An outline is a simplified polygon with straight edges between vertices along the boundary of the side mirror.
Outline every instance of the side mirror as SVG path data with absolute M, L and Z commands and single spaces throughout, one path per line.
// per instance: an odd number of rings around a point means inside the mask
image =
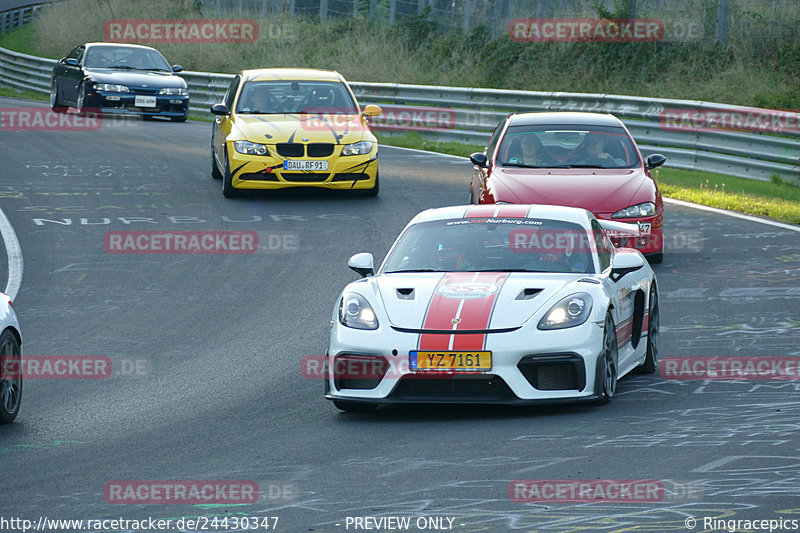
M 487 155 L 481 152 L 478 152 L 471 154 L 469 158 L 472 163 L 480 167 L 484 168 L 488 167 L 488 159 Z
M 639 253 L 617 253 L 613 255 L 612 264 L 611 277 L 613 281 L 616 281 L 628 273 L 641 269 L 645 263 L 645 258 Z
M 646 160 L 646 168 L 649 170 L 657 167 L 663 165 L 666 160 L 666 157 L 660 154 L 653 154 L 648 156 Z
M 382 110 L 379 106 L 372 104 L 368 104 L 370 105 L 365 106 L 362 112 L 364 116 L 372 117 L 377 116 L 382 114 Z
M 371 253 L 359 253 L 354 255 L 349 259 L 348 264 L 349 267 L 363 277 L 374 275 L 374 260 Z
M 181 72 L 183 69 L 184 68 L 180 65 L 173 65 L 172 67 L 172 71 L 176 73 Z
M 77 59 L 73 58 L 67 58 L 64 60 L 65 64 L 66 64 L 70 66 L 77 67 L 79 66 L 79 63 Z
M 227 106 L 223 103 L 218 103 L 213 105 L 210 109 L 211 113 L 217 115 L 230 115 L 230 111 Z

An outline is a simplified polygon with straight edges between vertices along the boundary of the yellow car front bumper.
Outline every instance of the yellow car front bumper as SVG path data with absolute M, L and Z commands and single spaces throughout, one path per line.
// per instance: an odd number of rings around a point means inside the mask
M 337 145 L 329 157 L 311 157 L 283 158 L 279 156 L 257 156 L 238 153 L 229 142 L 227 149 L 232 186 L 237 189 L 264 190 L 294 187 L 310 187 L 345 190 L 361 190 L 375 188 L 378 171 L 377 142 L 369 154 L 346 156 L 341 156 L 341 146 Z M 284 170 L 285 160 L 297 161 L 310 160 L 327 162 L 328 170 L 313 171 L 309 170 Z M 271 154 L 278 154 L 274 146 L 268 146 Z

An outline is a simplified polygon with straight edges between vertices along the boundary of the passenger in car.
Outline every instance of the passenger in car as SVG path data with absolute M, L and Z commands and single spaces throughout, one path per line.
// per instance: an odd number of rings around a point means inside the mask
M 545 149 L 535 134 L 530 133 L 521 135 L 521 137 L 514 140 L 509 149 L 509 156 L 506 163 L 524 165 L 544 165 L 551 161 L 545 161 L 549 159 L 545 154 Z

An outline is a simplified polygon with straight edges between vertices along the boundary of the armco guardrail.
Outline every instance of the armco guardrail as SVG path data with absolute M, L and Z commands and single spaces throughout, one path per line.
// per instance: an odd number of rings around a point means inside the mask
M 19 2 L 19 5 L 0 11 L 0 34 L 18 28 L 31 21 L 43 4 L 50 3 L 47 1 L 42 1 L 38 2 Z
M 505 115 L 513 111 L 588 111 L 614 114 L 624 120 L 645 155 L 658 152 L 668 156 L 668 166 L 686 169 L 698 169 L 746 178 L 767 179 L 774 175 L 800 185 L 800 113 L 784 114 L 781 135 L 719 129 L 705 130 L 693 127 L 676 129 L 663 126 L 665 112 L 677 110 L 703 115 L 713 113 L 730 116 L 775 116 L 775 111 L 706 102 L 612 95 L 500 90 L 377 83 L 350 82 L 361 104 L 374 103 L 382 105 L 397 119 L 391 130 L 420 130 L 441 140 L 484 143 L 494 128 Z M 35 57 L 0 48 L 0 84 L 42 92 L 49 92 L 53 60 Z M 185 71 L 181 73 L 189 85 L 192 112 L 208 113 L 211 105 L 220 101 L 233 75 Z M 449 119 L 431 124 L 426 123 L 426 111 L 438 116 L 446 115 Z

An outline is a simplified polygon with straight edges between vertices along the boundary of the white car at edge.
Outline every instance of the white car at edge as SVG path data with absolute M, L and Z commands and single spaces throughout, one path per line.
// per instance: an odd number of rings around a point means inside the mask
M 0 293 L 0 424 L 12 423 L 19 412 L 22 392 L 22 340 L 19 323 L 10 298 L 6 294 Z
M 365 411 L 386 403 L 486 403 L 515 404 L 596 400 L 605 403 L 614 396 L 618 379 L 640 366 L 644 372 L 654 372 L 658 365 L 659 310 L 656 276 L 638 250 L 613 247 L 605 231 L 637 233 L 637 226 L 610 221 L 599 221 L 585 209 L 542 205 L 501 205 L 451 206 L 424 211 L 413 218 L 396 240 L 376 273 L 371 253 L 355 254 L 347 264 L 364 277 L 346 286 L 334 307 L 326 365 L 325 394 L 340 410 Z

